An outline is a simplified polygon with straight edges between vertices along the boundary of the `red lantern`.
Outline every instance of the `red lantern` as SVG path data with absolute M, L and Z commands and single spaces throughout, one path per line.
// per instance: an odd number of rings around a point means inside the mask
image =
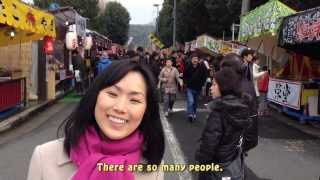
M 54 49 L 54 44 L 53 46 L 54 39 L 52 37 L 46 36 L 44 38 L 44 50 L 47 55 L 51 55 L 53 53 Z

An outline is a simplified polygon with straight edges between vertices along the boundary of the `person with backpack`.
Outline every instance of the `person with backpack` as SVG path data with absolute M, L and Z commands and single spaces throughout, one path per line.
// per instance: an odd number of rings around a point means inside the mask
M 245 94 L 251 97 L 250 100 L 250 114 L 253 118 L 252 119 L 252 124 L 246 132 L 245 136 L 244 137 L 243 149 L 245 154 L 250 150 L 257 146 L 258 144 L 258 106 L 257 99 L 254 87 L 252 80 L 248 80 L 248 75 L 252 76 L 248 73 L 248 69 L 249 69 L 246 63 L 244 63 L 242 57 L 237 54 L 233 53 L 228 53 L 222 60 L 220 64 L 220 69 L 228 68 L 232 68 L 238 75 L 240 77 L 239 81 L 241 82 L 240 86 L 238 88 L 242 90 L 243 94 Z
M 103 72 L 105 68 L 106 69 L 112 62 L 111 59 L 109 59 L 108 53 L 105 51 L 103 51 L 101 57 L 101 58 L 97 64 L 97 71 L 98 75 L 102 73 L 100 72 Z
M 244 164 L 242 155 L 242 145 L 244 133 L 251 123 L 250 116 L 250 109 L 247 102 L 250 97 L 244 95 L 239 87 L 242 85 L 239 77 L 231 68 L 224 68 L 216 73 L 212 81 L 211 92 L 213 100 L 210 102 L 208 106 L 211 112 L 207 119 L 200 141 L 200 145 L 195 155 L 195 159 L 201 164 L 218 164 L 223 171 L 215 172 L 200 172 L 198 180 L 220 180 L 224 177 L 234 180 L 244 180 Z

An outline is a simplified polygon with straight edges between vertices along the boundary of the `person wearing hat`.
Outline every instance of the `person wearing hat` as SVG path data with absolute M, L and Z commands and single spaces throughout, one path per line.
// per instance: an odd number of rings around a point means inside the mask
M 193 123 L 196 119 L 196 115 L 198 103 L 198 99 L 202 88 L 206 81 L 208 75 L 208 71 L 204 64 L 199 62 L 200 61 L 199 57 L 197 53 L 193 53 L 191 56 L 191 63 L 188 63 L 186 67 L 184 74 L 183 72 L 184 83 L 186 84 L 187 100 L 187 110 L 188 120 Z

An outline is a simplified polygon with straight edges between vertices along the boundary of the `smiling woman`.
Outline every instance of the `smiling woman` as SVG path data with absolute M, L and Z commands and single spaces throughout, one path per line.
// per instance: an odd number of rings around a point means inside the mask
M 142 164 L 146 163 L 159 165 L 162 160 L 164 152 L 164 135 L 162 126 L 160 120 L 159 107 L 155 92 L 155 86 L 153 77 L 147 68 L 134 62 L 126 61 L 114 62 L 104 71 L 97 78 L 92 86 L 88 91 L 75 110 L 66 121 L 64 125 L 65 138 L 63 139 L 52 141 L 36 147 L 30 163 L 28 179 L 31 180 L 71 179 L 76 180 L 85 180 L 89 179 L 96 180 L 104 179 L 115 180 L 135 179 L 140 180 L 146 179 L 151 180 L 155 179 L 159 180 L 163 179 L 163 173 L 158 171 L 152 172 L 133 172 L 127 169 L 133 165 Z M 122 171 L 100 172 L 104 167 L 97 164 L 117 165 L 126 167 Z
M 116 140 L 121 139 L 126 137 L 134 131 L 140 124 L 142 120 L 144 113 L 146 109 L 146 87 L 145 82 L 143 77 L 140 73 L 136 72 L 129 72 L 123 79 L 113 86 L 101 90 L 98 96 L 96 105 L 95 110 L 95 115 L 97 123 L 105 136 L 108 138 Z

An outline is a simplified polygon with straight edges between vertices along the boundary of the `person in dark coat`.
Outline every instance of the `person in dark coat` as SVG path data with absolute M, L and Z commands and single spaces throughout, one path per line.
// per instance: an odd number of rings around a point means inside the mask
M 243 81 L 244 85 L 243 88 L 247 88 L 245 90 L 245 92 L 247 92 L 254 97 L 256 97 L 256 95 L 253 83 L 253 63 L 254 51 L 250 49 L 244 49 L 241 54 L 242 60 L 243 60 L 242 69 L 244 74 Z M 253 89 L 252 87 L 253 85 Z
M 150 57 L 150 62 L 149 66 L 151 70 L 153 73 L 156 83 L 157 85 L 158 83 L 158 79 L 161 69 L 161 64 L 159 54 L 155 52 L 154 51 Z
M 78 50 L 74 50 L 73 52 L 72 50 L 72 62 L 75 78 L 75 89 L 77 94 L 80 95 L 84 94 L 84 81 L 86 74 L 86 69 L 85 64 L 83 59 L 79 53 Z
M 199 56 L 195 53 L 194 52 L 191 56 L 191 63 L 189 63 L 186 67 L 183 78 L 186 85 L 187 90 L 187 111 L 188 119 L 190 122 L 194 122 L 196 120 L 196 116 L 198 101 L 199 96 L 202 88 L 206 81 L 208 75 L 208 71 L 204 64 L 199 62 Z
M 138 56 L 139 56 L 139 63 L 146 65 L 149 63 L 146 61 L 148 61 L 146 57 L 145 56 L 143 47 L 138 47 L 136 51 Z
M 196 152 L 195 159 L 201 164 L 219 164 L 223 170 L 222 172 L 203 172 L 199 173 L 199 180 L 221 180 L 222 177 L 229 177 L 233 180 L 243 180 L 244 176 L 244 169 L 242 157 L 242 141 L 244 133 L 251 123 L 250 116 L 250 109 L 248 105 L 248 97 L 243 94 L 239 88 L 241 84 L 237 73 L 230 68 L 223 68 L 222 70 L 218 71 L 213 79 L 211 90 L 213 100 L 208 104 L 211 111 L 201 136 L 199 149 Z
M 252 149 L 258 145 L 258 124 L 257 113 L 258 107 L 256 94 L 254 88 L 253 82 L 248 80 L 247 76 L 247 65 L 245 64 L 240 56 L 234 53 L 230 53 L 225 56 L 220 64 L 221 69 L 230 67 L 231 68 L 238 74 L 240 78 L 241 84 L 240 86 L 243 92 L 244 93 L 250 96 L 251 96 L 250 105 L 250 114 L 253 118 L 251 119 L 253 120 L 252 124 L 246 132 L 244 138 L 243 150 L 246 152 Z
M 103 50 L 102 55 L 99 62 L 97 64 L 97 70 L 98 74 L 101 74 L 107 67 L 111 65 L 112 61 L 109 57 L 108 53 L 105 50 L 104 52 Z

